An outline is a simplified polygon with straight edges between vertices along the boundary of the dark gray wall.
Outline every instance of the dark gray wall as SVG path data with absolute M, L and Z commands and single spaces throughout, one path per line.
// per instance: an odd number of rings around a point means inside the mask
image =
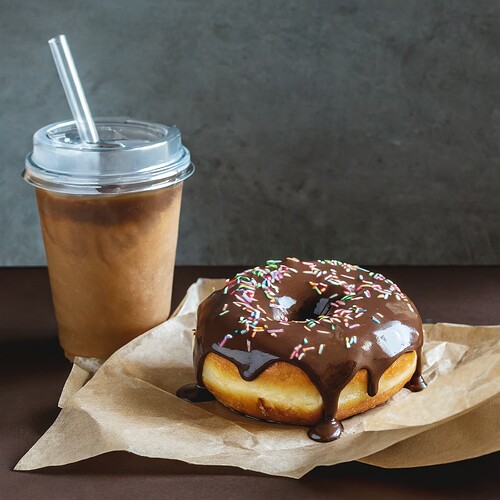
M 199 170 L 186 184 L 177 261 L 183 264 L 252 263 L 293 254 L 303 258 L 336 258 L 368 264 L 500 264 L 500 180 L 499 157 L 500 129 L 500 3 L 463 1 L 276 1 L 250 2 L 234 1 L 152 0 L 20 1 L 0 0 L 0 124 L 2 165 L 0 175 L 0 265 L 32 265 L 44 262 L 33 192 L 19 177 L 33 131 L 46 124 L 70 117 L 46 41 L 57 33 L 67 33 L 94 115 L 121 115 L 179 125 Z

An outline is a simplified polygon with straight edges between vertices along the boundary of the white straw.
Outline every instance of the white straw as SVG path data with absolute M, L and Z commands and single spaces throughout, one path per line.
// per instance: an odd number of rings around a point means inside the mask
M 61 34 L 48 41 L 58 73 L 63 87 L 82 142 L 91 143 L 99 143 L 99 138 L 98 133 L 84 93 L 72 55 L 66 39 L 65 35 Z

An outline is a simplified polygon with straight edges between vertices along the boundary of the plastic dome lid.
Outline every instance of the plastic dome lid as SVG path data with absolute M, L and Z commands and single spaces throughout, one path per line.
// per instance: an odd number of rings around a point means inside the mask
M 100 140 L 98 144 L 81 143 L 74 120 L 52 124 L 37 131 L 33 137 L 33 152 L 27 156 L 23 176 L 27 182 L 39 188 L 70 194 L 100 194 L 144 191 L 168 186 L 182 181 L 190 176 L 194 171 L 189 152 L 182 144 L 180 131 L 175 127 L 114 117 L 95 119 Z

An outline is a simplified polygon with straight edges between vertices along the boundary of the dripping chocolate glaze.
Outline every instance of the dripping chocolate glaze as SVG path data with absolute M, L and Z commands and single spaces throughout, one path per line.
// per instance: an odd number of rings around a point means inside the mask
M 311 439 L 324 442 L 335 440 L 342 434 L 342 424 L 335 419 L 340 393 L 360 369 L 366 369 L 368 373 L 368 394 L 373 397 L 377 392 L 380 378 L 396 359 L 406 352 L 417 351 L 417 365 L 414 375 L 405 387 L 413 391 L 420 391 L 426 386 L 421 374 L 422 323 L 414 305 L 396 284 L 381 275 L 356 266 L 331 260 L 304 262 L 289 257 L 283 261 L 269 261 L 266 267 L 252 269 L 238 275 L 223 289 L 215 292 L 200 305 L 198 311 L 198 325 L 195 337 L 194 356 L 197 384 L 183 387 L 177 393 L 179 397 L 192 401 L 207 401 L 211 396 L 203 386 L 202 374 L 205 356 L 213 352 L 235 363 L 243 380 L 251 381 L 273 363 L 281 361 L 296 365 L 304 371 L 318 390 L 323 402 L 323 419 L 308 432 Z

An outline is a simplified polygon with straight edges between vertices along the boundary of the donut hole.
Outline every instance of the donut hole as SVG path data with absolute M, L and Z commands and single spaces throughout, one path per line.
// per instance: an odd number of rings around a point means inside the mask
M 305 301 L 303 303 L 299 309 L 293 313 L 289 315 L 289 320 L 294 321 L 302 321 L 313 320 L 327 313 L 330 307 L 331 299 L 323 297 L 318 297 L 317 293 L 315 296 L 313 296 Z

